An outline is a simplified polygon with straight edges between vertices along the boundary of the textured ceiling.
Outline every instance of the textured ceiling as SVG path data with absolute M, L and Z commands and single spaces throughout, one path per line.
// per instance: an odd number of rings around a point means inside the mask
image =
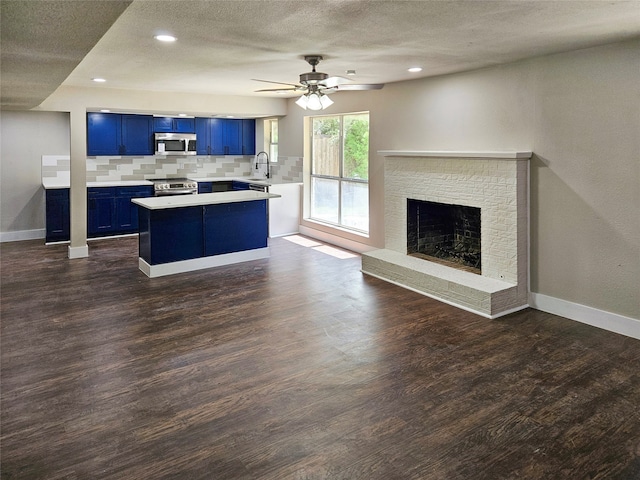
M 0 7 L 1 22 L 0 37 L 0 88 L 2 108 L 25 109 L 37 106 L 45 99 L 61 84 L 131 2 L 110 0 L 106 1 L 49 1 L 1 0 Z
M 27 18 L 30 30 L 41 29 L 47 33 L 39 36 L 57 45 L 34 59 L 27 80 L 33 83 L 53 71 L 51 84 L 144 90 L 191 92 L 239 95 L 278 95 L 253 91 L 270 86 L 251 80 L 256 78 L 297 84 L 299 74 L 310 69 L 301 57 L 306 54 L 322 54 L 325 58 L 317 70 L 343 77 L 348 69 L 356 70 L 355 83 L 385 83 L 475 69 L 541 55 L 604 44 L 640 36 L 640 1 L 589 0 L 559 1 L 526 0 L 514 1 L 404 1 L 326 0 L 322 1 L 256 0 L 206 1 L 134 0 L 118 18 L 125 2 L 67 1 L 52 0 L 46 9 L 32 7 Z M 11 75 L 21 59 L 6 63 L 4 43 L 22 44 L 27 52 L 32 49 L 31 40 L 13 27 L 5 36 L 6 21 L 5 4 L 43 5 L 43 2 L 9 2 L 2 0 L 2 70 L 9 66 Z M 68 8 L 70 4 L 77 6 L 78 12 L 58 22 L 56 8 Z M 156 33 L 171 33 L 179 39 L 174 44 L 163 44 L 153 39 Z M 406 69 L 414 64 L 424 67 L 420 74 L 409 74 Z M 97 4 L 112 4 L 112 8 L 101 5 L 98 16 L 87 11 Z M 74 61 L 77 65 L 65 80 L 62 73 Z M 90 81 L 94 77 L 105 77 L 108 83 L 98 85 Z M 77 62 L 92 41 L 98 41 L 81 61 Z M 112 26 L 102 35 L 104 27 L 111 22 Z M 21 61 L 31 60 L 26 54 Z

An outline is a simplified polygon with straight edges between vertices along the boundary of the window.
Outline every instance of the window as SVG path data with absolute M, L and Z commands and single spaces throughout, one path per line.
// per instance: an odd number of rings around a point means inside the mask
M 268 150 L 270 162 L 278 162 L 278 119 L 270 119 L 265 121 L 265 130 L 268 141 Z
M 358 113 L 333 116 L 312 117 L 311 166 L 311 186 L 310 219 L 339 226 L 368 234 L 369 224 L 369 190 L 368 185 L 369 113 Z

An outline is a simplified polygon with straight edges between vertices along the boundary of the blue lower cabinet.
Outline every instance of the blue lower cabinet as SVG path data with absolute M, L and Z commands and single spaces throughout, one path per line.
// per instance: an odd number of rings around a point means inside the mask
M 87 189 L 87 233 L 88 237 L 96 237 L 113 235 L 116 230 L 116 214 L 115 199 L 116 187 L 93 187 Z
M 116 230 L 118 234 L 136 233 L 138 230 L 138 207 L 130 201 L 134 198 L 144 198 L 153 196 L 153 186 L 133 186 L 131 187 L 117 187 L 115 199 Z
M 209 256 L 267 247 L 267 200 L 262 200 L 242 202 L 208 205 L 204 207 L 204 256 Z
M 249 190 L 250 188 L 250 184 L 246 182 L 238 181 L 234 180 L 232 184 L 232 189 L 235 190 Z
M 131 202 L 131 198 L 143 198 L 153 196 L 153 185 L 141 185 L 139 186 L 113 187 L 88 187 L 87 192 L 87 238 L 92 238 L 125 234 L 138 233 L 138 207 Z M 70 188 L 46 189 L 46 209 L 45 213 L 46 229 L 46 242 L 70 241 Z
M 89 187 L 87 193 L 87 234 L 89 238 L 136 233 L 138 229 L 138 207 L 131 203 L 131 198 L 141 198 L 153 196 L 153 186 L 132 186 L 130 187 Z
M 139 206 L 139 256 L 151 266 L 255 249 L 266 248 L 268 231 L 267 220 L 267 200 L 262 200 L 162 209 L 150 209 Z
M 174 208 L 158 210 L 150 210 L 139 206 L 139 256 L 151 265 L 173 262 L 203 257 L 203 233 L 202 206 L 194 207 Z
M 51 242 L 66 241 L 70 240 L 70 191 L 67 187 L 62 189 L 50 189 L 46 190 L 46 206 L 45 210 L 46 226 L 46 242 Z
M 212 193 L 213 183 L 214 182 L 198 182 L 198 192 L 199 194 L 206 193 Z

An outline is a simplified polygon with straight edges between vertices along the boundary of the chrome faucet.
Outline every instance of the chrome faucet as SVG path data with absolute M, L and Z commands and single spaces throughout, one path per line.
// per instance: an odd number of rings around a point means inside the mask
M 257 170 L 259 169 L 259 165 L 263 164 L 266 165 L 266 178 L 270 178 L 270 165 L 269 158 L 267 153 L 263 151 L 261 151 L 256 155 L 255 168 Z

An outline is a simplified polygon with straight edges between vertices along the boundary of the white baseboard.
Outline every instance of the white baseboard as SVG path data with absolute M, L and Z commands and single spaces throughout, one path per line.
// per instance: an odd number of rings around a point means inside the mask
M 0 243 L 7 242 L 21 241 L 25 240 L 44 239 L 46 234 L 45 229 L 35 229 L 33 230 L 29 230 L 6 232 L 0 232 Z
M 299 225 L 299 233 L 306 236 L 349 250 L 353 252 L 363 253 L 379 249 L 378 248 L 335 235 L 316 229 L 311 228 L 304 225 Z
M 139 269 L 150 278 L 154 278 L 169 275 L 188 272 L 249 261 L 269 258 L 270 254 L 270 247 L 261 248 L 204 257 L 186 260 L 153 265 L 146 262 L 143 258 L 139 257 Z
M 576 321 L 637 339 L 640 339 L 640 320 L 601 310 L 538 293 L 530 292 L 529 304 L 532 308 L 564 317 Z
M 71 259 L 75 259 L 88 257 L 89 255 L 88 245 L 84 244 L 86 245 L 79 247 L 75 247 L 69 246 L 68 249 L 68 258 Z
M 269 238 L 278 238 L 286 236 L 295 235 L 299 234 L 300 233 L 297 229 L 296 231 L 294 231 L 286 233 L 280 233 L 272 235 L 270 233 Z

